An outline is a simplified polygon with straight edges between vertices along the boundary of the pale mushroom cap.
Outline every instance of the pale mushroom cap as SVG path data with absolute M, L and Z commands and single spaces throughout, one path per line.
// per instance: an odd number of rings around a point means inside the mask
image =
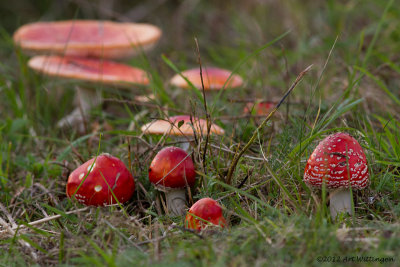
M 61 54 L 71 56 L 113 58 L 123 58 L 133 56 L 141 52 L 141 50 L 149 50 L 158 41 L 161 36 L 161 30 L 157 27 L 149 24 L 129 23 L 122 23 L 107 21 L 85 20 L 68 20 L 70 21 L 47 22 L 38 22 L 25 25 L 19 28 L 14 34 L 13 38 L 15 43 L 27 52 L 36 54 L 51 53 Z
M 165 120 L 157 120 L 144 125 L 141 128 L 142 132 L 149 134 L 161 134 L 161 135 L 166 133 L 170 135 L 184 136 L 185 135 L 192 136 L 196 133 L 193 131 L 193 127 L 198 135 L 200 133 L 207 134 L 207 124 L 206 120 L 195 118 L 197 117 L 192 117 L 192 122 L 190 116 L 184 115 L 181 116 L 176 116 L 170 117 Z M 211 125 L 210 133 L 220 135 L 224 134 L 224 130 L 216 124 Z M 183 121 L 183 124 L 179 127 L 180 121 Z
M 330 135 L 320 142 L 308 160 L 307 163 L 304 174 L 304 180 L 307 184 L 318 187 L 322 186 L 325 179 L 326 188 L 345 188 L 362 189 L 369 185 L 369 177 L 368 166 L 365 154 L 359 143 L 353 137 L 346 133 L 336 133 L 331 135 Z
M 75 79 L 79 80 L 123 87 L 128 87 L 134 84 L 141 84 L 145 85 L 149 84 L 146 72 L 140 69 L 123 64 L 99 59 L 78 58 L 74 57 L 48 56 L 35 56 L 28 61 L 28 66 L 38 72 L 51 76 L 69 79 Z
M 239 87 L 243 84 L 243 80 L 240 76 L 236 74 L 232 75 L 230 79 L 227 79 L 231 76 L 231 71 L 223 69 L 211 67 L 209 68 L 202 68 L 204 87 L 205 90 L 221 90 L 225 84 L 225 88 L 235 88 Z M 181 72 L 181 74 L 187 78 L 197 89 L 202 89 L 200 73 L 199 67 Z M 188 89 L 190 86 L 185 79 L 183 79 L 178 73 L 171 79 L 170 83 L 175 86 L 182 88 Z M 226 83 L 227 80 L 229 81 Z

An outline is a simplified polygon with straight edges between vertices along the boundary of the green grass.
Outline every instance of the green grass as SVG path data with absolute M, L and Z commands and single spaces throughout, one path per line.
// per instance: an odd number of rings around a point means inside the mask
M 11 233 L 0 233 L 0 266 L 50 265 L 133 266 L 323 266 L 353 265 L 358 266 L 398 266 L 400 251 L 400 66 L 400 5 L 395 1 L 239 1 L 228 4 L 224 1 L 137 1 L 110 1 L 110 7 L 104 7 L 104 1 L 70 1 L 57 6 L 49 1 L 26 1 L 0 5 L 2 18 L 0 48 L 0 218 L 8 225 L 25 225 Z M 160 43 L 153 51 L 129 60 L 128 64 L 144 68 L 152 74 L 151 86 L 119 92 L 99 85 L 108 101 L 92 111 L 88 131 L 81 135 L 73 129 L 61 130 L 55 127 L 56 122 L 72 110 L 75 82 L 60 81 L 37 75 L 25 66 L 29 57 L 13 46 L 11 36 L 18 26 L 32 21 L 69 19 L 73 18 L 127 20 L 138 20 L 159 25 L 164 32 Z M 192 193 L 190 204 L 203 197 L 219 199 L 229 226 L 221 231 L 206 231 L 198 234 L 184 229 L 183 218 L 166 216 L 158 199 L 163 196 L 154 189 L 148 180 L 148 167 L 156 152 L 175 140 L 156 136 L 141 136 L 140 126 L 154 118 L 189 113 L 206 118 L 202 95 L 193 90 L 186 92 L 172 87 L 167 82 L 175 73 L 198 65 L 194 36 L 198 39 L 203 66 L 216 66 L 234 70 L 243 77 L 246 83 L 242 88 L 217 95 L 207 103 L 211 119 L 226 130 L 225 136 L 211 138 L 203 163 L 204 139 L 193 151 L 199 179 Z M 353 192 L 356 214 L 332 221 L 328 213 L 326 193 L 308 188 L 302 180 L 306 161 L 319 141 L 329 134 L 338 131 L 347 131 L 361 143 L 367 155 L 371 182 L 368 190 Z M 122 206 L 103 207 L 68 213 L 84 207 L 66 197 L 65 188 L 69 173 L 85 161 L 103 152 L 111 153 L 129 164 L 136 181 L 136 191 L 133 198 Z M 313 68 L 303 79 L 266 127 L 259 131 L 254 142 L 239 161 L 229 185 L 225 178 L 235 154 L 250 140 L 263 118 L 241 118 L 244 100 L 262 98 L 278 102 L 301 71 L 313 63 Z M 132 103 L 134 95 L 146 93 L 155 93 L 156 99 L 146 106 Z M 27 223 L 58 214 L 56 219 L 32 226 Z

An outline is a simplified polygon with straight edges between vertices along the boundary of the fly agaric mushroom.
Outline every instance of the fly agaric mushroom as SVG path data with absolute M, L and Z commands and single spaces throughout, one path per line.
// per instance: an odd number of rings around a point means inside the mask
M 157 189 L 164 192 L 166 196 L 167 207 L 174 215 L 179 216 L 185 214 L 186 205 L 185 188 L 193 186 L 195 182 L 195 176 L 196 176 L 194 164 L 190 156 L 183 149 L 176 147 L 166 147 L 157 153 L 150 165 L 149 170 L 149 180 Z
M 132 175 L 121 160 L 108 154 L 103 154 L 86 162 L 72 172 L 68 179 L 66 190 L 67 196 L 70 198 L 75 197 L 80 202 L 86 205 L 100 206 L 103 205 L 114 204 L 118 202 L 123 203 L 129 200 L 133 195 L 135 188 L 135 183 Z
M 224 84 L 226 88 L 236 88 L 242 86 L 243 82 L 242 78 L 236 74 L 231 75 L 232 73 L 228 70 L 212 67 L 207 68 L 203 68 L 202 71 L 203 75 L 204 89 L 208 91 L 224 89 Z M 181 72 L 181 75 L 177 74 L 171 79 L 170 83 L 175 86 L 181 88 L 189 90 L 190 86 L 187 82 L 182 76 L 186 77 L 195 87 L 201 90 L 202 86 L 199 68 L 194 68 L 196 69 L 191 69 Z
M 49 53 L 70 56 L 86 57 L 109 58 L 115 59 L 120 58 L 124 58 L 133 56 L 142 50 L 149 50 L 155 45 L 161 36 L 161 30 L 157 27 L 149 24 L 131 23 L 122 23 L 107 21 L 85 20 L 66 20 L 68 21 L 46 22 L 38 22 L 25 25 L 21 27 L 15 32 L 13 37 L 15 44 L 19 46 L 25 51 L 32 54 Z
M 326 188 L 330 190 L 330 210 L 332 218 L 335 219 L 338 213 L 345 212 L 352 214 L 350 188 L 355 190 L 365 188 L 369 182 L 369 175 L 366 157 L 359 143 L 353 137 L 346 133 L 335 133 L 323 139 L 315 149 L 307 162 L 304 175 L 304 181 L 309 185 L 317 187 L 321 187 L 325 182 Z
M 185 221 L 185 225 L 187 228 L 200 231 L 210 224 L 216 225 L 221 227 L 225 227 L 226 221 L 222 213 L 222 209 L 218 203 L 214 200 L 210 198 L 204 198 L 197 201 L 189 210 L 186 216 Z
M 181 140 L 184 141 L 182 145 L 184 150 L 188 150 L 189 146 L 188 137 L 197 134 L 203 135 L 207 134 L 207 121 L 202 119 L 186 115 L 179 115 L 177 116 L 170 117 L 165 120 L 157 120 L 146 124 L 141 127 L 142 132 L 149 134 L 157 134 L 161 135 L 165 134 L 180 137 Z M 224 131 L 222 128 L 215 124 L 211 124 L 210 134 L 224 135 Z
M 128 88 L 134 85 L 148 85 L 149 83 L 146 72 L 140 69 L 127 65 L 105 60 L 73 57 L 47 56 L 35 56 L 28 61 L 28 66 L 36 71 L 49 76 L 67 79 L 73 79 L 83 81 L 89 83 L 94 83 L 120 87 L 121 88 Z M 82 128 L 84 126 L 82 118 L 86 117 L 90 109 L 94 106 L 98 105 L 102 102 L 101 95 L 94 90 L 82 87 L 77 87 L 79 106 L 69 115 L 58 122 L 58 126 L 62 128 L 69 125 L 78 125 Z M 83 129 L 79 130 L 83 133 Z

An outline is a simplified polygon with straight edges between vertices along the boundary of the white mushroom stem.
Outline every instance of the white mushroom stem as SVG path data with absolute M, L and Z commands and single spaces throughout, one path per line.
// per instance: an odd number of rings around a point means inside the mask
M 78 127 L 79 130 L 82 131 L 84 130 L 84 119 L 86 119 L 89 113 L 90 109 L 102 103 L 102 98 L 101 93 L 94 89 L 89 89 L 85 88 L 77 87 L 77 92 L 75 101 L 77 106 L 72 112 L 60 120 L 57 124 L 58 128 L 73 127 Z
M 346 188 L 342 188 L 344 189 L 338 189 L 331 192 L 330 193 L 330 210 L 332 219 L 335 220 L 338 214 L 345 212 L 350 213 L 348 214 L 353 215 L 352 203 L 351 192 L 350 194 L 350 189 Z
M 174 189 L 167 192 L 165 193 L 166 197 L 167 205 L 168 210 L 174 215 L 177 216 L 181 216 L 185 215 L 186 211 L 186 200 L 185 189 Z
M 186 210 L 187 208 L 186 203 L 186 199 L 185 188 L 169 188 L 161 186 L 157 186 L 157 189 L 164 192 L 166 197 L 167 206 L 168 212 L 175 216 L 182 216 L 186 214 Z
M 191 144 L 190 140 L 189 142 L 189 137 L 182 136 L 178 136 L 177 138 L 176 136 L 176 141 L 178 142 L 182 142 L 178 146 L 187 152 L 189 151 Z

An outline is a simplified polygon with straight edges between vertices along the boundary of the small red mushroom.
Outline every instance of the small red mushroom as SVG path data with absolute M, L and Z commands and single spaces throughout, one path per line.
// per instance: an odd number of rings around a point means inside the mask
M 367 160 L 362 148 L 355 138 L 346 133 L 337 133 L 330 135 L 320 142 L 310 157 L 305 168 L 304 181 L 311 186 L 321 187 L 324 181 L 327 189 L 330 189 L 330 209 L 332 218 L 335 219 L 337 214 L 341 212 L 348 212 L 352 215 L 350 187 L 354 190 L 366 188 L 369 181 L 369 176 Z
M 209 67 L 207 68 L 203 68 L 203 77 L 204 89 L 207 91 L 220 90 L 224 88 L 225 85 L 228 88 L 235 88 L 239 87 L 243 85 L 243 80 L 240 76 L 236 74 L 232 74 L 231 71 L 219 68 L 213 67 Z M 181 75 L 177 74 L 171 79 L 170 83 L 175 86 L 186 89 L 190 88 L 190 86 L 187 82 L 182 76 L 186 77 L 195 87 L 201 90 L 202 86 L 200 72 L 198 68 L 186 70 L 181 72 Z
M 185 213 L 186 206 L 185 187 L 189 186 L 190 187 L 194 185 L 196 176 L 194 164 L 191 158 L 183 149 L 176 147 L 166 147 L 157 153 L 157 154 L 151 163 L 149 170 L 149 179 L 151 183 L 153 183 L 158 190 L 165 192 L 167 204 L 167 208 L 175 215 L 179 216 Z
M 255 102 L 250 102 L 246 103 L 245 108 L 244 106 L 243 113 L 244 113 L 248 114 L 253 112 L 253 109 L 256 116 L 257 115 L 261 116 L 265 115 L 268 115 L 276 105 L 277 104 L 271 101 L 260 101 L 262 102 L 258 102 L 254 103 Z
M 134 178 L 123 162 L 119 159 L 108 154 L 103 154 L 86 162 L 72 172 L 69 176 L 66 189 L 67 195 L 70 198 L 75 197 L 80 202 L 86 205 L 90 205 L 97 206 L 113 204 L 117 203 L 113 195 L 117 198 L 118 202 L 123 203 L 129 200 L 133 195 L 135 188 Z
M 225 227 L 226 221 L 222 213 L 222 209 L 218 203 L 214 200 L 210 198 L 204 198 L 197 201 L 189 210 L 186 216 L 185 221 L 185 226 L 190 229 L 199 230 L 199 231 L 205 228 L 210 223 L 221 227 Z

